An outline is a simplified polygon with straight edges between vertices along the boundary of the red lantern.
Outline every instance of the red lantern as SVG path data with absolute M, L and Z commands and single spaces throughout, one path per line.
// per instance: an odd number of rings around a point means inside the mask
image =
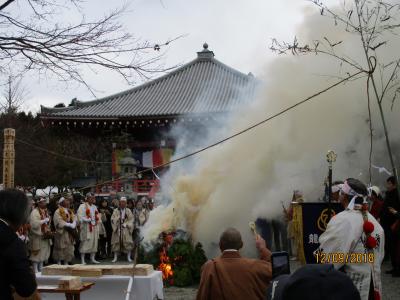
M 363 231 L 367 234 L 369 234 L 373 232 L 374 230 L 374 225 L 373 223 L 369 221 L 365 221 L 363 225 Z
M 366 240 L 366 247 L 370 249 L 374 249 L 377 245 L 377 242 L 375 238 L 371 236 L 368 236 Z

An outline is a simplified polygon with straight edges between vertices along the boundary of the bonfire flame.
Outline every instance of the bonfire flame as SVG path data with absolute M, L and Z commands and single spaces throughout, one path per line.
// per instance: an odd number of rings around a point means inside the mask
M 163 272 L 162 273 L 163 280 L 167 280 L 171 278 L 173 275 L 172 264 L 170 263 L 170 259 L 167 254 L 165 249 L 164 246 L 160 253 L 160 263 L 158 269 Z
M 164 281 L 169 280 L 172 285 L 173 272 L 171 260 L 167 253 L 168 248 L 172 245 L 173 239 L 173 234 L 169 233 L 171 234 L 163 234 L 163 239 L 164 241 L 159 254 L 160 262 L 158 269 L 162 272 L 162 276 Z

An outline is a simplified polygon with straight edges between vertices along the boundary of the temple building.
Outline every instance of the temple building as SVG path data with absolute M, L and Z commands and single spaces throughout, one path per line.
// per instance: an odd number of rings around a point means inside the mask
M 88 185 L 91 177 L 93 182 L 100 182 L 113 179 L 112 184 L 100 186 L 96 189 L 106 193 L 112 190 L 120 192 L 127 189 L 126 182 L 121 182 L 117 180 L 125 171 L 132 172 L 124 163 L 129 162 L 131 167 L 138 170 L 154 167 L 169 161 L 173 155 L 176 145 L 176 137 L 170 134 L 171 129 L 180 124 L 199 132 L 220 116 L 234 109 L 242 102 L 244 98 L 249 99 L 254 96 L 256 83 L 254 76 L 250 73 L 246 75 L 224 64 L 216 59 L 213 52 L 204 43 L 202 51 L 197 52 L 197 58 L 165 75 L 125 91 L 100 99 L 89 101 L 79 101 L 74 99 L 69 107 L 51 108 L 41 106 L 40 118 L 45 126 L 49 126 L 58 131 L 96 137 L 102 142 L 96 160 L 103 161 L 112 161 L 112 165 L 89 166 L 85 178 L 78 179 L 72 186 Z M 150 173 L 143 178 L 132 178 L 132 193 L 148 194 L 153 186 L 157 184 L 157 179 L 154 174 Z M 133 160 L 128 160 L 127 155 L 132 156 Z

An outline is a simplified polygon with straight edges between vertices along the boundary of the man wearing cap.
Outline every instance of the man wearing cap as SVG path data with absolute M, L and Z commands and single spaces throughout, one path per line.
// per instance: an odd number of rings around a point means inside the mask
M 134 227 L 134 218 L 133 214 L 130 209 L 127 208 L 127 201 L 126 197 L 121 197 L 119 203 L 119 207 L 114 210 L 111 217 L 112 231 L 113 229 L 111 243 L 114 254 L 114 258 L 112 262 L 117 262 L 119 253 L 123 252 L 127 254 L 127 258 L 128 262 L 131 262 L 131 252 L 134 246 L 132 235 Z
M 55 212 L 53 218 L 54 225 L 56 230 L 54 240 L 53 259 L 60 265 L 62 260 L 66 265 L 73 260 L 74 256 L 74 249 L 75 237 L 74 232 L 76 229 L 76 218 L 73 212 L 70 208 L 70 199 L 62 197 L 58 200 L 59 208 Z
M 80 205 L 77 213 L 80 226 L 80 246 L 81 260 L 82 264 L 86 264 L 85 261 L 85 254 L 90 254 L 90 258 L 91 262 L 96 264 L 100 262 L 94 259 L 98 249 L 99 229 L 100 231 L 99 223 L 101 220 L 97 208 L 94 203 L 95 203 L 95 197 L 93 193 L 88 193 L 85 199 L 85 203 Z
M 349 177 L 344 183 L 341 190 L 340 201 L 346 209 L 332 218 L 329 222 L 326 231 L 319 237 L 320 247 L 315 253 L 317 261 L 321 263 L 333 263 L 336 269 L 343 271 L 353 282 L 359 291 L 362 300 L 375 299 L 377 300 L 382 299 L 381 276 L 381 266 L 384 255 L 384 236 L 383 229 L 377 221 L 368 211 L 367 197 L 368 193 L 366 186 L 360 181 Z
M 50 219 L 46 206 L 47 206 L 45 197 L 40 197 L 36 203 L 37 207 L 33 209 L 30 215 L 30 225 L 31 229 L 29 234 L 30 244 L 30 259 L 33 263 L 34 271 L 37 272 L 41 271 L 44 262 L 47 261 L 50 255 L 51 240 Z

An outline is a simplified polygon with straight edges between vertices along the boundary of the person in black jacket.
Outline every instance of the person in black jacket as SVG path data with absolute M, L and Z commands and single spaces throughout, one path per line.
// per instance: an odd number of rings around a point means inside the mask
M 400 266 L 400 229 L 398 223 L 392 225 L 391 230 L 392 228 L 392 233 L 395 237 L 396 238 L 395 251 L 394 253 L 395 257 L 394 256 L 395 265 Z M 400 212 L 395 209 L 391 207 L 389 207 L 389 212 L 395 217 L 397 221 L 395 222 L 400 222 Z M 392 275 L 394 277 L 400 277 L 400 272 L 393 272 Z
M 111 248 L 111 241 L 112 231 L 111 220 L 111 216 L 114 210 L 110 207 L 107 199 L 102 199 L 99 206 L 99 210 L 102 215 L 104 228 L 105 228 L 106 235 L 100 236 L 99 245 L 99 250 L 101 259 L 104 259 L 108 257 L 112 257 Z
M 400 203 L 398 195 L 396 177 L 392 176 L 387 179 L 387 191 L 385 197 L 380 220 L 381 220 L 381 224 L 385 232 L 385 251 L 389 254 L 391 261 L 392 266 L 392 270 L 385 272 L 391 274 L 395 277 L 400 277 L 400 264 L 396 258 L 396 251 L 397 245 L 399 241 L 399 237 L 393 233 L 391 227 L 394 223 L 396 221 L 396 217 L 390 212 L 389 208 L 392 208 L 397 211 L 400 211 Z
M 12 294 L 13 290 L 21 297 L 30 297 L 39 299 L 37 292 L 37 286 L 35 277 L 26 253 L 25 244 L 18 237 L 16 233 L 20 226 L 27 223 L 31 208 L 31 204 L 24 193 L 17 190 L 7 189 L 0 192 L 0 291 L 1 299 L 7 300 L 14 299 Z
M 400 220 L 400 211 L 398 211 L 391 207 L 389 207 L 389 210 L 394 216 L 397 220 Z

